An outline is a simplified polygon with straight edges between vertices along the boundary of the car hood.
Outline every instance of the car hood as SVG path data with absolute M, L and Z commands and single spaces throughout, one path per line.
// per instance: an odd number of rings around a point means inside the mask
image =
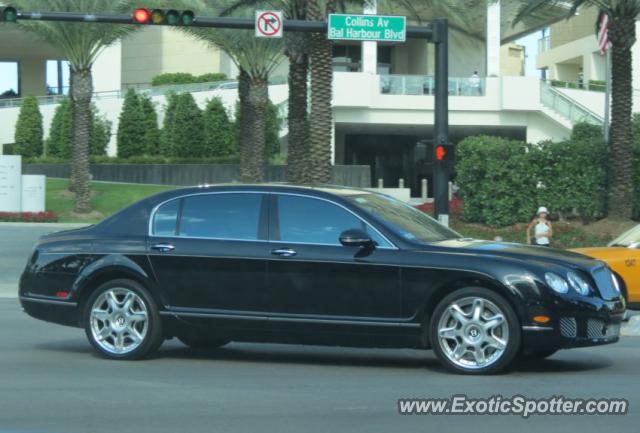
M 531 246 L 523 244 L 470 239 L 457 239 L 444 241 L 434 244 L 439 247 L 450 248 L 465 252 L 481 254 L 490 254 L 496 256 L 501 256 L 524 260 L 535 260 L 541 262 L 566 265 L 588 269 L 590 269 L 598 265 L 597 261 L 576 252 L 547 247 Z

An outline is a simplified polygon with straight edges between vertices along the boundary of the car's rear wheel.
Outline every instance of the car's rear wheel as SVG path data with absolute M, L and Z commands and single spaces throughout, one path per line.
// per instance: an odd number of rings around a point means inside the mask
M 184 344 L 192 348 L 197 349 L 212 349 L 217 348 L 223 346 L 229 342 L 229 340 L 222 339 L 207 335 L 201 332 L 186 332 L 178 335 L 178 339 Z
M 103 284 L 94 291 L 85 304 L 84 317 L 85 332 L 92 346 L 105 357 L 113 359 L 126 360 L 140 359 L 149 355 L 157 350 L 163 340 L 162 335 L 161 323 L 156 304 L 149 294 L 141 285 L 134 281 L 125 279 L 118 279 Z
M 435 353 L 443 365 L 452 371 L 464 374 L 491 374 L 499 372 L 508 366 L 518 353 L 521 339 L 518 318 L 510 305 L 502 296 L 488 289 L 472 287 L 458 290 L 445 297 L 437 306 L 432 314 L 429 328 L 431 345 Z

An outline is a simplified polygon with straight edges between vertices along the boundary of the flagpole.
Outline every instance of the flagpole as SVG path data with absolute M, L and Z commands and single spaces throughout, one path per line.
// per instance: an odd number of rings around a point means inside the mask
M 606 53 L 605 62 L 605 72 L 606 86 L 605 99 L 604 116 L 603 133 L 605 141 L 608 145 L 609 141 L 610 117 L 610 106 L 611 84 L 611 50 L 607 49 Z

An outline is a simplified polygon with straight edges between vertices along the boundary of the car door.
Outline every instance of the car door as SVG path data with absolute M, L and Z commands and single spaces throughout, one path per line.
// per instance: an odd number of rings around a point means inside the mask
M 346 208 L 330 200 L 309 196 L 282 193 L 272 195 L 270 225 L 271 259 L 268 265 L 268 284 L 273 297 L 270 312 L 275 314 L 300 315 L 310 320 L 319 319 L 361 319 L 385 320 L 399 318 L 401 311 L 401 301 L 399 279 L 399 267 L 388 264 L 395 248 L 368 224 Z M 345 247 L 340 244 L 339 237 L 342 232 L 354 228 L 365 229 L 380 246 L 364 256 L 358 247 Z
M 266 259 L 269 255 L 266 220 L 267 204 L 262 193 L 222 192 L 190 195 L 162 204 L 153 215 L 148 244 L 148 254 L 165 301 L 170 309 L 196 309 L 212 313 L 219 311 L 257 311 L 263 308 L 261 304 L 266 286 Z

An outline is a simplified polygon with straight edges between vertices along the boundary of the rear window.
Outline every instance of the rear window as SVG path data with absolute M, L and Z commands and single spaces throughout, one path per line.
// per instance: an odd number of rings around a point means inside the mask
M 262 195 L 254 193 L 225 193 L 190 196 L 183 198 L 181 217 L 179 221 L 178 236 L 242 240 L 257 240 Z

